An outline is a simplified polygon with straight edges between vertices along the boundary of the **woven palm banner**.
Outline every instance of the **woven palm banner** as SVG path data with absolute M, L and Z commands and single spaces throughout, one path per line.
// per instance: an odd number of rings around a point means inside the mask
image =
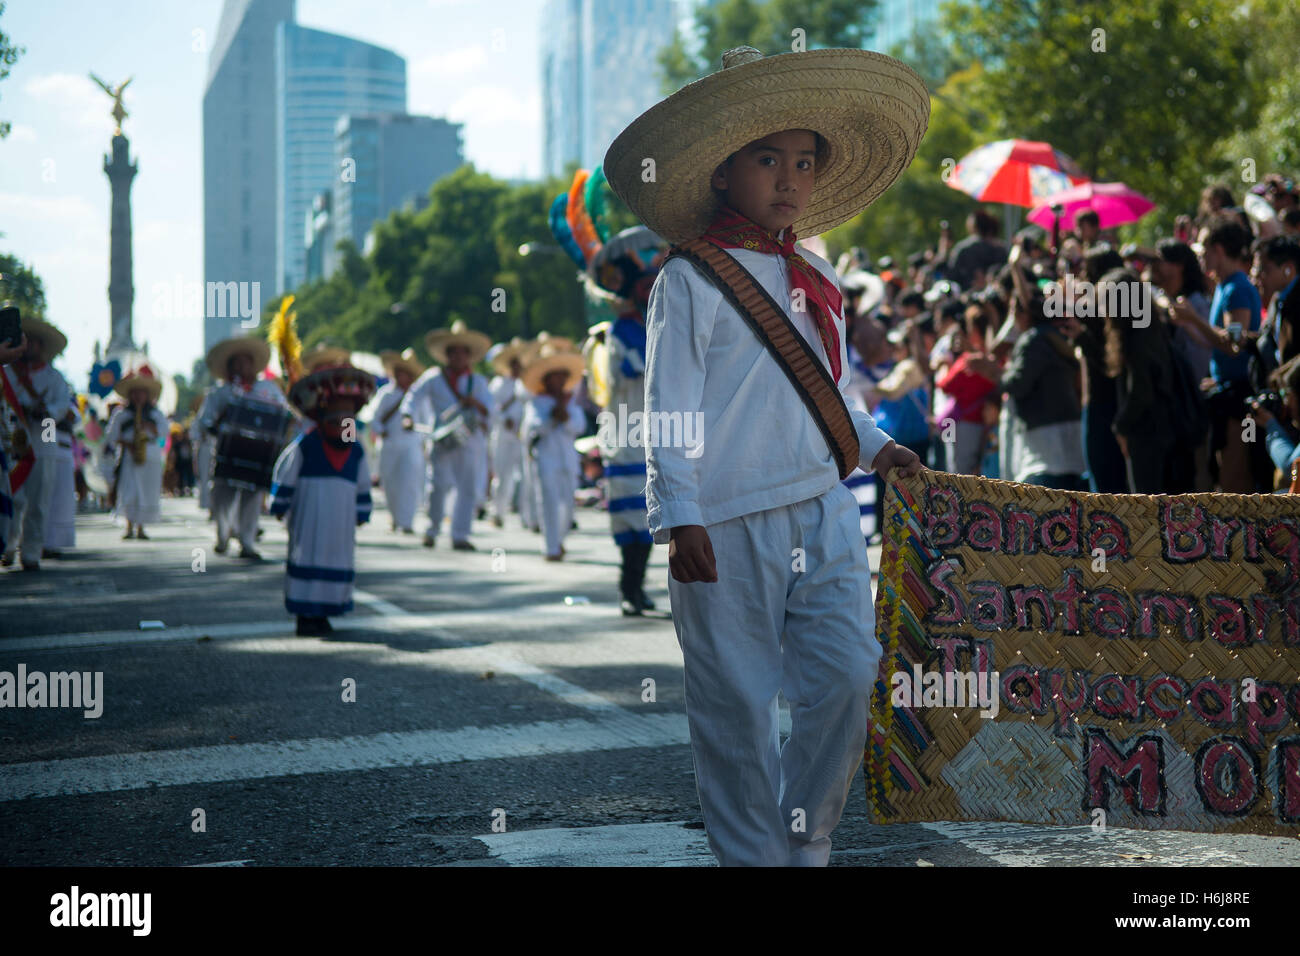
M 864 759 L 869 806 L 876 821 L 971 820 L 1300 835 L 1300 495 L 1113 496 L 1061 492 L 1010 482 L 926 472 L 889 485 L 876 612 L 884 652 L 872 704 L 872 729 Z

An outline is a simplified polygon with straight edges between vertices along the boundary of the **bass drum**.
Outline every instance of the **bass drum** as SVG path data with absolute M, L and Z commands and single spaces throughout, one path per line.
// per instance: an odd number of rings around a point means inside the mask
M 265 490 L 271 487 L 274 464 L 284 444 L 286 432 L 292 420 L 289 410 L 273 404 L 241 397 L 233 399 L 227 407 L 219 425 L 212 474 L 213 480 L 249 490 Z

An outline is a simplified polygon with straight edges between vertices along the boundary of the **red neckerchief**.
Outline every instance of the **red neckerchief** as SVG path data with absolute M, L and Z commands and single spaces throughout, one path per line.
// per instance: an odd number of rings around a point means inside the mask
M 336 472 L 342 472 L 352 450 L 350 445 L 333 446 L 322 433 L 321 438 L 322 448 L 329 463 Z
M 804 290 L 804 299 L 810 308 L 828 360 L 833 380 L 838 381 L 840 376 L 840 344 L 836 321 L 842 307 L 842 297 L 836 286 L 793 248 L 797 238 L 792 228 L 785 228 L 781 240 L 730 207 L 723 206 L 702 238 L 721 248 L 743 248 L 784 257 L 789 267 L 792 288 Z
M 449 369 L 444 369 L 444 375 L 447 379 L 449 385 L 454 393 L 458 396 L 460 395 L 458 390 L 461 379 L 472 373 L 471 370 L 468 367 L 460 372 L 454 372 Z

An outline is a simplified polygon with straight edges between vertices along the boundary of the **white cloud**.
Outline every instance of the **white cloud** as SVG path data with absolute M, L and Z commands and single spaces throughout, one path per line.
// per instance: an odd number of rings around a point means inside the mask
M 97 219 L 96 211 L 81 196 L 71 195 L 41 196 L 8 193 L 0 193 L 0 219 L 10 222 L 25 221 L 49 224 L 55 221 L 78 225 Z
M 38 138 L 36 131 L 32 127 L 20 124 L 12 124 L 10 130 L 8 138 L 12 142 L 35 142 Z
M 468 89 L 447 109 L 447 117 L 455 122 L 462 122 L 475 127 L 510 126 L 529 128 L 539 125 L 541 113 L 540 98 L 536 90 L 524 92 L 506 87 L 485 85 Z
M 434 54 L 423 58 L 416 62 L 411 72 L 417 75 L 455 75 L 460 76 L 484 66 L 488 60 L 486 49 L 480 44 L 443 53 Z

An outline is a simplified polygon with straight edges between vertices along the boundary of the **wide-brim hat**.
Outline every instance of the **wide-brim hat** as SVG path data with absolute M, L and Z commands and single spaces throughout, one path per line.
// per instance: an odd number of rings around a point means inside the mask
M 240 336 L 221 341 L 208 352 L 205 361 L 210 373 L 217 379 L 224 380 L 228 377 L 227 366 L 230 358 L 242 351 L 251 355 L 255 369 L 255 377 L 266 367 L 270 360 L 270 345 L 258 336 Z
M 565 371 L 567 375 L 565 390 L 570 389 L 580 380 L 586 370 L 586 361 L 580 353 L 557 348 L 553 345 L 547 344 L 529 361 L 522 374 L 521 381 L 531 393 L 540 394 L 543 390 L 543 381 L 548 374 L 554 371 Z
M 68 341 L 66 335 L 53 325 L 40 319 L 27 316 L 20 316 L 21 329 L 30 338 L 39 338 L 45 344 L 45 360 L 51 360 L 63 352 L 66 348 Z
M 300 378 L 289 391 L 288 398 L 291 404 L 306 416 L 315 419 L 323 410 L 333 396 L 343 395 L 355 398 L 358 410 L 365 405 L 374 394 L 377 382 L 372 374 L 347 364 L 332 366 L 322 366 Z
M 143 388 L 149 393 L 149 402 L 156 402 L 160 395 L 163 387 L 163 383 L 149 366 L 141 366 L 121 378 L 114 386 L 114 390 L 118 395 L 129 399 L 130 392 L 135 389 Z
M 425 366 L 418 360 L 413 349 L 408 348 L 399 353 L 393 350 L 388 350 L 380 352 L 380 358 L 386 371 L 390 376 L 398 370 L 405 370 L 414 378 L 418 378 L 425 370 Z
M 560 336 L 554 336 L 544 330 L 538 334 L 537 338 L 527 343 L 525 348 L 520 357 L 526 365 L 533 360 L 544 350 L 548 347 L 556 351 L 578 352 L 578 348 L 571 339 Z
M 438 363 L 445 365 L 447 361 L 446 348 L 455 345 L 463 345 L 470 349 L 470 364 L 478 363 L 484 357 L 492 345 L 491 339 L 485 334 L 472 330 L 461 320 L 455 320 L 450 327 L 436 330 L 428 333 L 425 338 L 426 348 Z
M 344 366 L 350 363 L 351 353 L 349 349 L 330 344 L 319 344 L 304 352 L 300 360 L 304 373 L 308 374 L 324 367 L 331 367 Z
M 815 189 L 802 216 L 792 226 L 802 238 L 820 234 L 851 219 L 874 202 L 909 167 L 929 123 L 930 103 L 924 80 L 914 71 L 894 58 L 867 50 L 829 49 L 764 56 L 750 46 L 724 52 L 722 69 L 681 89 L 640 115 L 614 140 L 601 164 L 609 185 L 641 221 L 669 242 L 684 242 L 705 233 L 719 207 L 710 181 L 717 166 L 748 143 L 788 129 L 809 129 L 821 135 L 828 149 L 817 157 Z M 654 160 L 653 177 L 644 177 L 647 160 Z
M 525 357 L 531 343 L 517 336 L 507 343 L 497 343 L 488 354 L 488 360 L 495 371 L 501 375 L 509 375 L 512 360 L 518 358 L 522 361 Z

